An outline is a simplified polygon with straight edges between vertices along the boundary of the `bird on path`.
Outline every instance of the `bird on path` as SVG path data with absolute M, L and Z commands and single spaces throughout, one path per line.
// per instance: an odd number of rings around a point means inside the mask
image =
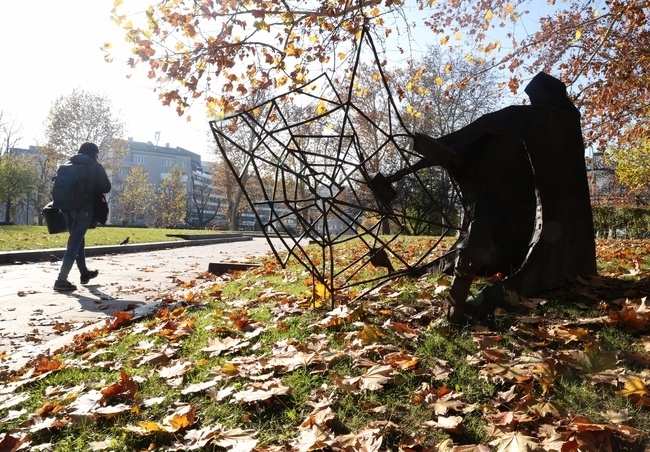
M 60 261 L 60 258 L 57 256 L 51 253 L 47 253 L 47 256 L 51 263 L 52 262 L 56 262 Z
M 120 244 L 120 245 L 124 245 L 128 244 L 130 237 L 127 236 Z
M 388 269 L 389 274 L 395 271 L 388 256 L 388 255 L 384 249 L 372 248 L 370 251 L 370 262 L 373 266 L 378 267 L 383 267 Z

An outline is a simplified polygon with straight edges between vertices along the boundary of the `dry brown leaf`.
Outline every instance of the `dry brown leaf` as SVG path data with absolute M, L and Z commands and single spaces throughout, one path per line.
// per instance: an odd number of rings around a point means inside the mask
M 119 311 L 114 311 L 114 318 L 111 322 L 108 318 L 106 324 L 107 329 L 112 330 L 117 329 L 121 327 L 129 324 L 135 315 L 127 312 Z
M 167 432 L 166 428 L 157 423 L 153 421 L 142 421 L 135 425 L 129 424 L 123 427 L 123 430 L 136 434 L 140 436 L 148 436 L 153 434 L 157 432 Z
M 17 405 L 30 398 L 30 394 L 27 392 L 23 392 L 25 393 L 14 394 L 0 395 L 0 410 L 8 409 Z M 45 413 L 36 411 L 38 415 L 48 415 L 51 411 Z
M 301 424 L 300 428 L 308 428 L 312 425 L 322 425 L 324 426 L 326 422 L 334 418 L 336 414 L 331 408 L 329 400 L 324 401 L 326 402 L 313 404 L 314 405 L 314 409 L 309 415 L 305 421 Z
M 297 451 L 302 452 L 308 452 L 327 448 L 332 438 L 329 430 L 322 426 L 314 424 L 308 428 L 299 430 L 299 437 L 292 442 L 292 444 Z
M 490 444 L 496 447 L 497 452 L 527 452 L 540 451 L 541 449 L 539 442 L 536 438 L 517 433 L 513 433 L 504 436 L 493 441 Z
M 639 314 L 634 306 L 628 303 L 617 312 L 612 310 L 609 311 L 609 319 L 605 322 L 609 325 L 618 325 L 625 331 L 634 333 L 642 331 L 646 329 L 648 324 L 648 316 L 645 314 Z
M 131 412 L 133 408 L 131 405 L 121 404 L 111 405 L 103 407 L 98 407 L 93 410 L 93 414 L 101 416 L 107 418 L 112 418 L 119 415 L 124 414 Z
M 421 332 L 419 330 L 412 328 L 406 324 L 392 321 L 388 321 L 386 326 L 390 328 L 399 336 L 408 340 L 414 340 L 419 337 Z
M 57 371 L 66 367 L 57 359 L 50 360 L 50 357 L 41 356 L 37 361 L 35 367 L 35 375 L 42 375 L 53 371 Z
M 257 444 L 257 440 L 255 437 L 257 433 L 255 430 L 245 430 L 236 428 L 228 431 L 222 432 L 216 437 L 215 444 L 220 447 L 228 449 L 228 452 L 249 452 L 253 450 Z
M 159 376 L 164 379 L 174 379 L 182 376 L 189 371 L 194 368 L 194 363 L 190 361 L 173 361 L 172 365 L 160 368 L 158 371 Z
M 363 330 L 357 333 L 357 337 L 363 345 L 367 345 L 377 343 L 381 343 L 385 335 L 380 329 L 367 324 L 364 324 Z
M 200 350 L 209 354 L 210 358 L 211 357 L 219 356 L 222 352 L 227 351 L 231 351 L 239 349 L 246 347 L 250 344 L 248 341 L 242 341 L 238 338 L 227 337 L 223 339 L 218 339 L 213 338 L 208 340 L 208 346 Z
M 359 380 L 359 390 L 368 390 L 373 391 L 382 389 L 384 384 L 389 381 L 391 381 L 395 373 L 394 369 L 390 366 L 375 365 L 369 369 L 366 373 L 361 376 Z
M 25 438 L 17 438 L 8 433 L 7 432 L 0 443 L 0 451 L 7 452 L 13 452 L 18 450 L 22 445 L 25 441 Z
M 239 402 L 253 402 L 267 400 L 273 397 L 283 395 L 290 394 L 291 388 L 283 385 L 279 379 L 275 379 L 267 382 L 249 384 L 248 386 L 250 389 L 238 392 L 233 395 L 233 400 Z
M 323 362 L 322 358 L 315 353 L 308 353 L 301 351 L 293 351 L 282 355 L 276 355 L 274 352 L 274 356 L 269 360 L 268 365 L 273 367 L 280 368 L 285 372 L 291 372 L 299 368 L 306 369 L 312 365 L 318 364 Z
M 181 394 L 185 395 L 189 394 L 203 391 L 210 388 L 214 386 L 220 382 L 221 378 L 215 378 L 215 379 L 208 381 L 192 384 L 181 390 Z
M 58 419 L 50 417 L 46 418 L 42 418 L 38 416 L 31 416 L 30 420 L 32 424 L 29 428 L 30 433 L 37 432 L 43 430 L 48 430 L 62 428 L 67 427 L 70 421 L 66 419 Z
M 462 423 L 463 418 L 460 416 L 452 416 L 448 417 L 442 416 L 438 416 L 437 421 L 427 421 L 422 424 L 429 427 L 439 428 L 447 432 L 452 433 L 462 433 L 464 429 Z
M 417 367 L 419 360 L 418 358 L 412 355 L 408 354 L 403 351 L 396 352 L 390 353 L 383 357 L 383 361 L 395 369 L 402 370 L 402 371 L 415 369 Z
M 125 399 L 134 399 L 137 395 L 137 384 L 124 370 L 120 370 L 120 375 L 121 377 L 119 381 L 101 390 L 102 397 L 106 400 L 114 398 Z

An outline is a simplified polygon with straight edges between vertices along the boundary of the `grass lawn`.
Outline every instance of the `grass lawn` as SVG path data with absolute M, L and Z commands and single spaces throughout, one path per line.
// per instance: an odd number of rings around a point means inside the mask
M 168 237 L 167 234 L 203 234 L 213 231 L 142 228 L 113 227 L 98 227 L 88 231 L 85 240 L 86 246 L 109 245 L 117 245 L 129 236 L 129 243 L 145 243 L 183 240 L 175 237 Z M 0 229 L 0 251 L 11 251 L 56 248 L 65 248 L 68 237 L 68 233 L 52 234 L 48 233 L 46 226 L 22 226 L 16 225 L 6 226 L 2 225 Z
M 168 298 L 155 316 L 134 322 L 129 312 L 117 313 L 113 321 L 77 337 L 69 347 L 44 356 L 17 372 L 0 372 L 0 450 L 48 450 L 61 452 L 85 450 L 132 451 L 204 450 L 213 451 L 414 451 L 647 451 L 650 446 L 650 307 L 645 301 L 650 289 L 646 260 L 650 247 L 645 241 L 598 241 L 599 276 L 579 279 L 566 288 L 533 298 L 513 297 L 511 309 L 474 319 L 461 326 L 447 324 L 440 305 L 448 289 L 448 279 L 431 274 L 416 279 L 400 278 L 360 300 L 352 292 L 339 294 L 340 304 L 332 311 L 326 301 L 314 298 L 308 274 L 298 265 L 283 269 L 272 259 L 257 269 L 178 284 L 190 293 Z M 351 244 L 343 253 L 358 253 Z

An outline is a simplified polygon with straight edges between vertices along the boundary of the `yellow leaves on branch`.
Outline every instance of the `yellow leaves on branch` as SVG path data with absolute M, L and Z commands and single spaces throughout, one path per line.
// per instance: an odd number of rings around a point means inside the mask
M 575 33 L 575 40 L 577 41 L 581 39 L 582 35 L 582 29 L 577 29 Z
M 327 108 L 324 102 L 322 101 L 321 101 L 317 104 L 316 109 L 316 114 L 317 116 L 324 115 L 326 112 L 327 114 Z

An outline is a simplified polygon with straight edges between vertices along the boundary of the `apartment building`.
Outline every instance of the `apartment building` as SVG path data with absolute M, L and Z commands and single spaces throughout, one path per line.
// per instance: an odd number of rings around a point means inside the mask
M 116 179 L 112 182 L 118 191 L 129 173 L 135 166 L 141 166 L 149 178 L 149 182 L 156 188 L 176 164 L 184 173 L 183 180 L 186 184 L 188 204 L 187 209 L 187 226 L 195 226 L 199 224 L 198 212 L 192 199 L 198 199 L 201 204 L 203 217 L 212 217 L 216 209 L 224 205 L 223 201 L 218 199 L 215 194 L 216 190 L 210 189 L 210 175 L 204 167 L 200 155 L 180 147 L 172 147 L 168 144 L 162 146 L 148 142 L 142 142 L 129 138 L 127 142 L 128 146 L 128 151 L 123 160 L 123 166 L 119 169 Z M 146 224 L 145 219 L 140 219 L 139 224 Z
M 200 155 L 180 147 L 170 147 L 168 143 L 164 146 L 155 145 L 151 142 L 138 142 L 129 137 L 128 142 L 129 150 L 125 156 L 123 162 L 123 167 L 119 170 L 118 177 L 122 182 L 132 167 L 141 166 L 149 176 L 149 182 L 157 187 L 174 165 L 178 165 L 181 170 L 186 173 L 187 179 L 193 171 L 201 171 L 202 163 Z M 190 189 L 188 183 L 188 194 Z

